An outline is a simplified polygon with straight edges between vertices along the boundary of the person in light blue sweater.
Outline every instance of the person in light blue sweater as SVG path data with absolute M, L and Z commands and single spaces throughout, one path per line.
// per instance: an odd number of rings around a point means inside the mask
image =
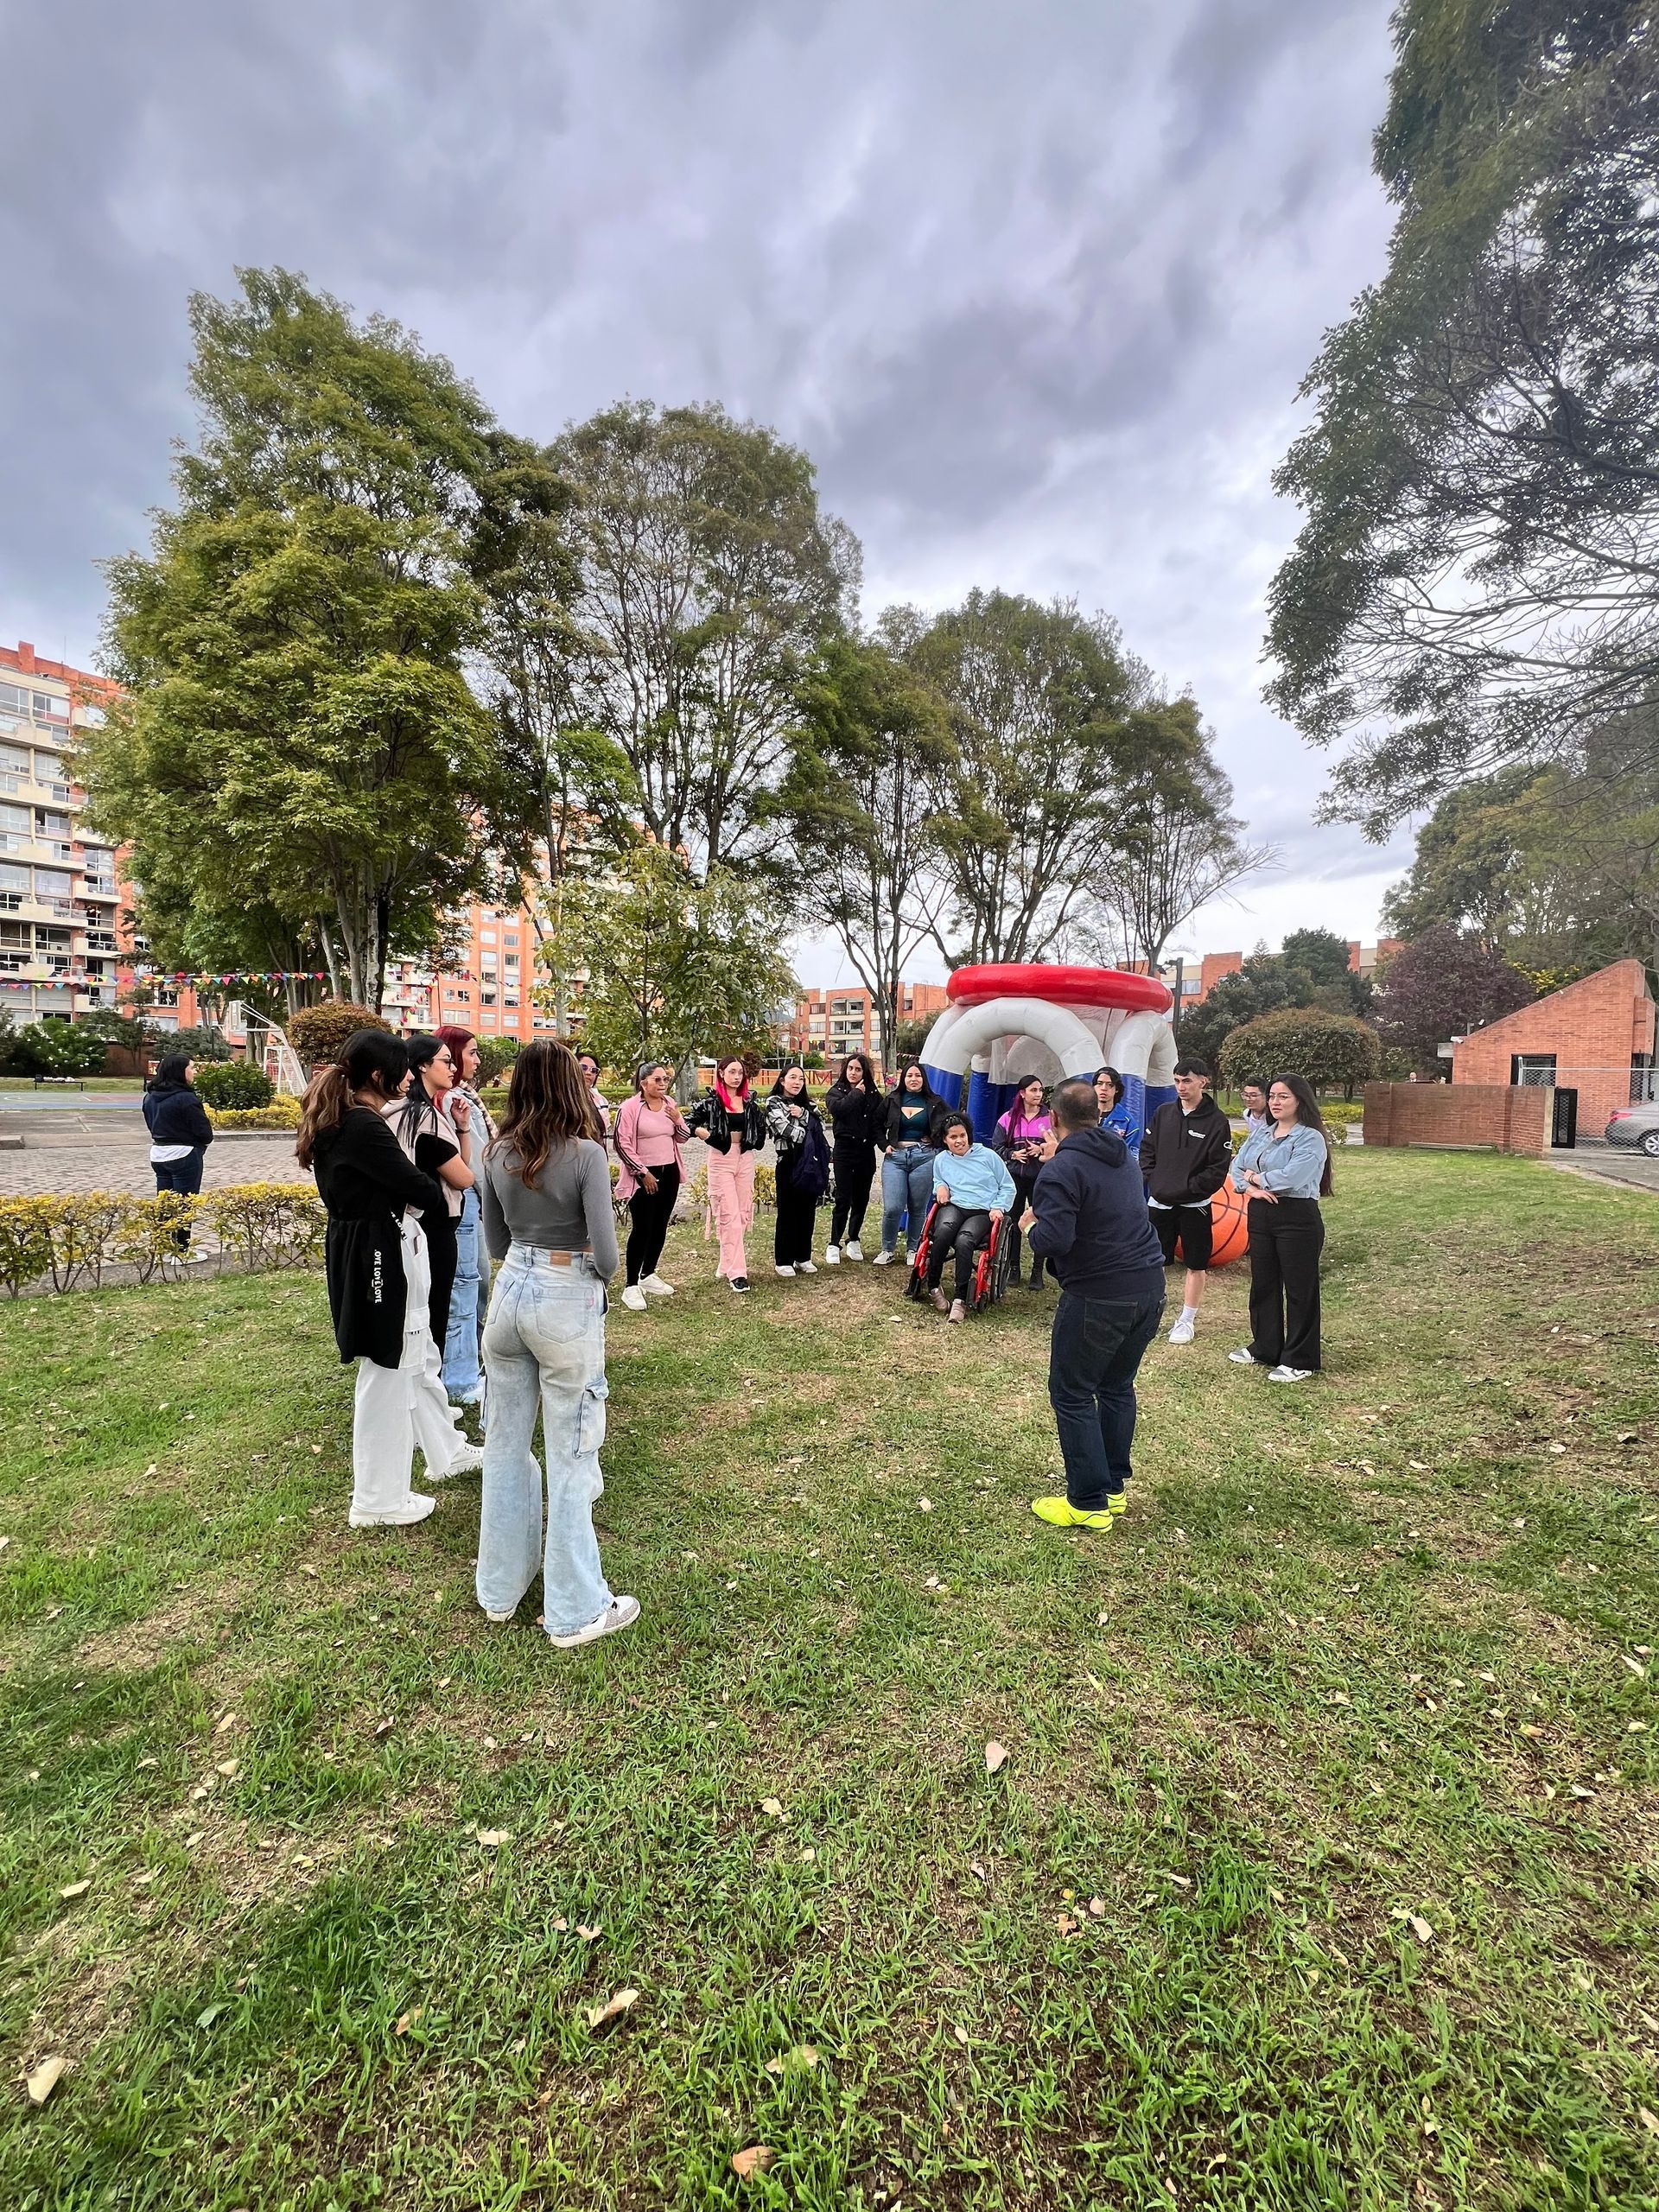
M 1292 1074 L 1275 1077 L 1267 1090 L 1268 1126 L 1250 1131 L 1232 1165 L 1230 1182 L 1247 1197 L 1252 1341 L 1228 1355 L 1235 1364 L 1267 1366 L 1272 1382 L 1302 1382 L 1321 1368 L 1319 1262 L 1325 1232 L 1320 1202 L 1332 1189 L 1329 1143 L 1315 1095 L 1303 1077 Z
M 954 1323 L 964 1319 L 976 1255 L 1015 1198 L 1015 1185 L 1005 1164 L 992 1149 L 974 1141 L 971 1126 L 964 1116 L 951 1116 L 944 1123 L 944 1150 L 936 1157 L 933 1181 L 937 1207 L 930 1236 L 927 1286 L 934 1304 Z M 948 1303 L 940 1287 L 946 1258 L 954 1250 L 956 1264 L 956 1299 Z

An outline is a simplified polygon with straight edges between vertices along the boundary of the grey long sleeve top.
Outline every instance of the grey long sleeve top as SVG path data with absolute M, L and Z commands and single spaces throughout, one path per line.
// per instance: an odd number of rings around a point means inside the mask
M 577 1138 L 559 1145 L 550 1156 L 533 1189 L 526 1186 L 518 1172 L 516 1154 L 501 1149 L 482 1164 L 479 1173 L 484 1232 L 492 1260 L 504 1260 L 512 1242 L 550 1249 L 570 1251 L 591 1250 L 596 1270 L 607 1280 L 617 1271 L 619 1255 L 608 1163 L 604 1149 L 592 1140 Z

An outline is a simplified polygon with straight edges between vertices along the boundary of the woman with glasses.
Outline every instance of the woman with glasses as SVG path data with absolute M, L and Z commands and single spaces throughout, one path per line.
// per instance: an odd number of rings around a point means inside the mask
M 442 1188 L 443 1202 L 423 1217 L 430 1265 L 429 1320 L 433 1340 L 441 1348 L 446 1344 L 453 1288 L 458 1266 L 458 1231 L 465 1194 L 474 1187 L 474 1177 L 462 1150 L 471 1134 L 470 1109 L 465 1096 L 451 1098 L 458 1074 L 448 1048 L 436 1034 L 416 1034 L 404 1041 L 411 1076 L 405 1096 L 387 1104 L 384 1114 L 410 1163 L 435 1178 Z
M 617 1113 L 613 1139 L 620 1166 L 615 1197 L 629 1207 L 632 1227 L 626 1249 L 626 1282 L 621 1302 L 632 1311 L 645 1312 L 649 1295 L 673 1296 L 675 1287 L 659 1276 L 658 1268 L 681 1185 L 681 1151 L 691 1134 L 670 1090 L 674 1071 L 666 1061 L 646 1061 L 637 1071 L 633 1093 Z
M 488 1304 L 490 1269 L 483 1243 L 477 1180 L 486 1148 L 494 1134 L 494 1124 L 475 1086 L 482 1057 L 474 1033 L 459 1026 L 443 1025 L 436 1033 L 455 1072 L 455 1080 L 442 1104 L 460 1143 L 462 1160 L 474 1178 L 474 1186 L 463 1192 L 461 1210 L 455 1219 L 456 1265 L 449 1301 L 448 1330 L 442 1344 L 444 1383 L 452 1400 L 461 1404 L 481 1404 L 484 1394 L 480 1341 Z

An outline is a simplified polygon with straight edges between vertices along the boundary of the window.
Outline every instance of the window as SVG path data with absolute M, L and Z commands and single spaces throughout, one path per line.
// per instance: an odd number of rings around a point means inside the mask
M 31 702 L 35 718 L 38 721 L 45 720 L 68 722 L 70 712 L 69 703 L 67 699 L 38 692 L 33 694 Z
M 496 933 L 493 929 L 481 929 L 480 932 L 480 944 L 493 945 L 496 943 Z
M 25 717 L 29 712 L 29 694 L 25 690 L 7 683 L 0 682 L 0 710 L 5 710 Z

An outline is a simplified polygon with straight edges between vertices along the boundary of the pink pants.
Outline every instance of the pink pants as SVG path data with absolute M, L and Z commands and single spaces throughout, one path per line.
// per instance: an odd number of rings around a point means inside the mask
M 707 1156 L 709 1207 L 719 1241 L 717 1275 L 731 1280 L 747 1277 L 744 1238 L 753 1221 L 755 1160 L 753 1153 L 733 1150 L 723 1154 L 711 1150 Z

